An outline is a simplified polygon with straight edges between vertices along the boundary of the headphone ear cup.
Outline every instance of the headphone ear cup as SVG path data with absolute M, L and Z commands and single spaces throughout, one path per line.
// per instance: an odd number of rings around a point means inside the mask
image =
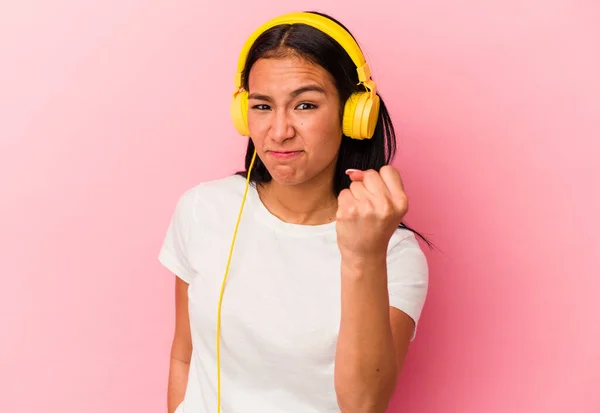
M 343 117 L 342 124 L 343 134 L 351 138 L 356 139 L 355 128 L 355 118 L 357 106 L 359 98 L 359 94 L 354 93 L 346 100 L 345 104 Z
M 230 110 L 231 117 L 233 122 L 234 126 L 240 135 L 248 137 L 249 135 L 248 124 L 247 120 L 248 106 L 248 95 L 246 91 L 240 91 L 234 95 L 231 103 Z
M 362 107 L 362 112 L 360 124 L 361 128 L 361 136 L 365 139 L 369 139 L 373 137 L 375 129 L 377 124 L 380 106 L 380 99 L 378 95 L 374 95 L 372 99 L 367 93 L 364 102 L 364 104 Z
M 379 112 L 380 100 L 376 94 L 372 99 L 368 92 L 353 93 L 345 103 L 343 121 L 343 134 L 351 138 L 360 140 L 365 139 L 369 139 L 373 136 L 377 121 Z

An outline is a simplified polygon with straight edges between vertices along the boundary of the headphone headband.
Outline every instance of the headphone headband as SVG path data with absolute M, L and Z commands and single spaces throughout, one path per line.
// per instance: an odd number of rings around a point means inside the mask
M 366 83 L 367 88 L 374 92 L 374 82 L 370 80 L 371 74 L 368 64 L 358 44 L 348 32 L 343 28 L 330 19 L 317 14 L 305 12 L 292 12 L 272 19 L 262 25 L 252 33 L 245 43 L 239 57 L 237 71 L 235 79 L 235 86 L 237 91 L 242 88 L 242 74 L 245 66 L 248 53 L 255 41 L 262 33 L 271 28 L 278 25 L 299 23 L 308 25 L 317 29 L 331 37 L 341 45 L 348 54 L 356 66 L 360 83 Z
M 342 47 L 351 58 L 356 67 L 359 81 L 358 85 L 362 85 L 366 91 L 355 91 L 344 103 L 342 122 L 342 130 L 344 135 L 355 139 L 369 139 L 373 136 L 378 120 L 380 101 L 375 83 L 371 78 L 370 69 L 360 48 L 352 36 L 340 25 L 328 18 L 314 13 L 304 12 L 294 12 L 279 16 L 263 24 L 251 34 L 244 44 L 238 60 L 237 72 L 235 78 L 235 89 L 230 107 L 232 119 L 236 130 L 243 136 L 250 136 L 248 121 L 248 91 L 244 90 L 242 83 L 242 75 L 247 62 L 247 55 L 257 38 L 265 31 L 275 26 L 283 24 L 304 24 L 312 27 L 328 35 Z

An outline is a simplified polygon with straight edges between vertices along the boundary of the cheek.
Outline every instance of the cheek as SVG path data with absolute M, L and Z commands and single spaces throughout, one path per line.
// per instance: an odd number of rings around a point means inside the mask
M 326 122 L 312 122 L 304 121 L 299 131 L 306 145 L 312 148 L 313 156 L 320 159 L 328 160 L 337 153 L 342 139 L 342 133 L 340 125 L 333 124 L 330 120 Z
M 311 133 L 316 139 L 316 145 L 318 146 L 328 154 L 335 153 L 339 147 L 340 143 L 341 143 L 342 131 L 341 123 L 333 116 L 329 115 L 320 119 L 311 126 Z
M 328 162 L 337 154 L 341 143 L 341 131 L 337 131 L 336 128 L 324 128 L 322 124 L 320 127 L 315 129 L 309 134 L 304 136 L 309 136 L 310 142 L 308 146 L 312 148 L 312 157 Z
M 267 129 L 267 122 L 265 121 L 266 117 L 264 116 L 257 116 L 255 113 L 254 115 L 249 113 L 247 119 L 249 132 L 252 137 L 259 137 L 265 134 L 265 132 Z
M 317 114 L 300 119 L 297 124 L 299 128 L 303 130 L 307 134 L 315 136 L 326 136 L 330 138 L 339 135 L 341 136 L 342 130 L 341 120 L 330 110 L 326 111 L 323 111 Z
M 328 158 L 336 155 L 339 149 L 341 142 L 341 135 L 335 135 L 331 134 L 333 135 L 329 135 L 328 139 L 324 140 L 322 151 L 326 154 Z

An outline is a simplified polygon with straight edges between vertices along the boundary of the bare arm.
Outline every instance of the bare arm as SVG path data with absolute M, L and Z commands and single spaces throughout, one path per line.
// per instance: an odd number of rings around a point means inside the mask
M 335 385 L 339 407 L 343 413 L 384 413 L 394 393 L 398 376 L 403 366 L 414 326 L 412 319 L 404 313 L 389 306 L 386 270 L 386 256 L 382 256 L 358 259 L 342 258 L 342 314 L 336 358 L 335 377 Z
M 337 243 L 341 253 L 341 319 L 335 363 L 335 388 L 339 407 L 343 413 L 382 413 L 386 411 L 395 389 L 398 377 L 404 362 L 415 325 L 412 319 L 405 313 L 390 307 L 388 286 L 387 257 L 390 240 L 408 209 L 408 201 L 399 172 L 392 165 L 385 165 L 378 172 L 374 170 L 360 171 L 351 169 L 346 172 L 352 181 L 349 188 L 343 189 L 338 196 L 338 208 L 336 216 Z
M 175 286 L 175 295 L 176 315 L 174 336 L 171 348 L 167 401 L 168 413 L 173 413 L 184 398 L 188 377 L 192 348 L 188 308 L 188 284 L 178 277 L 176 277 Z

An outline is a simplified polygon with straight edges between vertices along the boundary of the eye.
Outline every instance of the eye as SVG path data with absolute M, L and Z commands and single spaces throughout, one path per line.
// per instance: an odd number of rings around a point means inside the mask
M 260 104 L 252 106 L 252 109 L 261 110 L 267 110 L 271 108 L 268 105 L 264 104 Z
M 316 105 L 308 103 L 302 103 L 296 107 L 299 109 L 302 110 L 316 109 Z

